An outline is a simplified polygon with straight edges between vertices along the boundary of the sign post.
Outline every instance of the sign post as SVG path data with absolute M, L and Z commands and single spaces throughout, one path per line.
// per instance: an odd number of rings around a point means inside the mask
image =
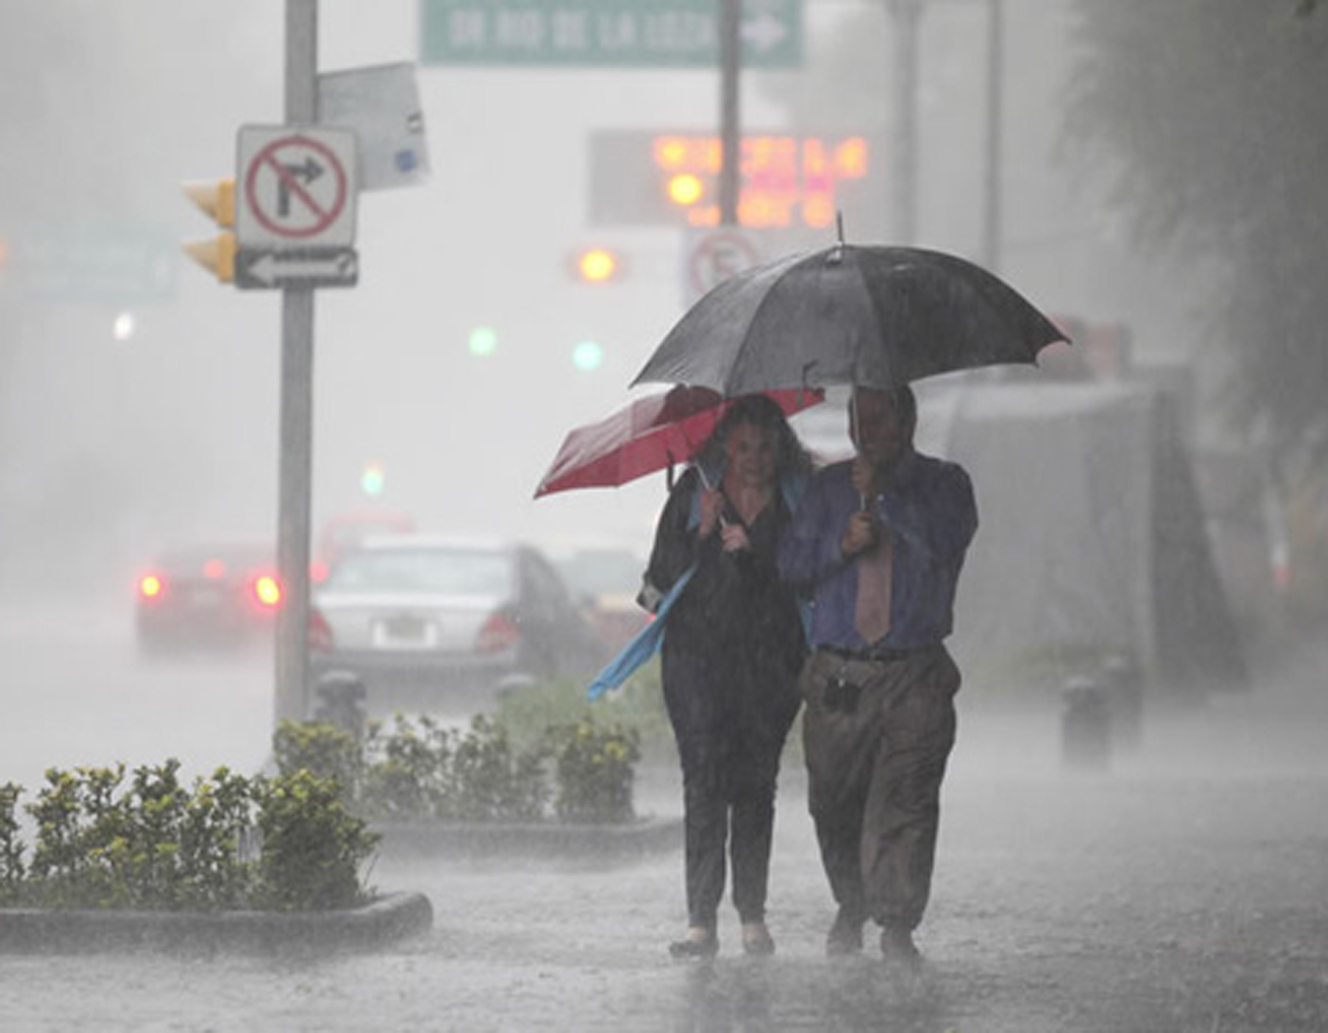
M 282 338 L 277 558 L 279 572 L 286 591 L 286 604 L 278 609 L 275 648 L 275 720 L 303 721 L 309 714 L 307 636 L 309 613 L 313 376 L 314 287 L 305 283 L 282 286 Z M 286 0 L 285 123 L 312 126 L 317 120 L 317 0 Z M 242 194 L 244 207 L 252 200 Z

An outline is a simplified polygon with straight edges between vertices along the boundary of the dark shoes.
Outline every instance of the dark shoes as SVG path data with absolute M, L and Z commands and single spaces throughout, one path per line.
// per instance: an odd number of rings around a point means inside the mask
M 775 943 L 764 923 L 743 924 L 742 937 L 743 951 L 749 956 L 769 956 L 775 954 Z
M 921 969 L 923 959 L 914 943 L 910 929 L 900 925 L 885 925 L 880 934 L 881 955 L 887 964 L 905 971 L 915 972 Z M 840 909 L 826 939 L 826 954 L 831 957 L 852 955 L 862 952 L 864 940 L 863 931 L 866 921 Z M 686 938 L 669 944 L 669 954 L 675 958 L 714 958 L 719 952 L 719 942 L 714 932 L 693 928 Z M 744 924 L 742 935 L 743 952 L 749 956 L 767 956 L 775 954 L 775 942 L 763 924 Z
M 908 971 L 918 971 L 922 964 L 922 957 L 914 944 L 910 929 L 903 926 L 886 925 L 882 930 L 880 938 L 880 945 L 883 958 L 889 964 Z
M 717 936 L 713 932 L 703 936 L 696 935 L 693 931 L 686 939 L 672 942 L 669 946 L 669 952 L 672 957 L 681 959 L 692 958 L 711 958 L 717 955 L 719 947 Z
M 922 966 L 922 958 L 913 941 L 911 930 L 906 926 L 886 924 L 880 933 L 880 947 L 882 955 L 887 964 L 911 971 L 916 971 Z M 840 909 L 826 939 L 826 955 L 832 957 L 856 954 L 862 951 L 864 920 Z
M 832 957 L 859 953 L 863 948 L 863 928 L 865 920 L 840 909 L 826 938 L 826 955 Z

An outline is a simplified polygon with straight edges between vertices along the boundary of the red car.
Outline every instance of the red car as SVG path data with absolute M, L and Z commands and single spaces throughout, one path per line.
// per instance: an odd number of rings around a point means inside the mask
M 269 547 L 239 546 L 189 548 L 165 553 L 139 576 L 136 585 L 136 631 L 139 647 L 146 652 L 234 646 L 246 643 L 271 642 L 275 614 L 282 604 L 283 591 Z

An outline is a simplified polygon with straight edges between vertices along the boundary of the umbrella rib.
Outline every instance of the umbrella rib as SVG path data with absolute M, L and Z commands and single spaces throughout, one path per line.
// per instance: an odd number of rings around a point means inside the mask
M 748 319 L 742 335 L 742 341 L 729 366 L 729 374 L 736 368 L 751 346 L 755 343 L 751 331 L 761 313 L 771 301 L 771 297 L 782 280 L 805 262 L 814 259 L 818 255 L 814 252 L 797 255 L 773 277 L 773 281 L 769 289 L 762 292 Z M 805 365 L 802 372 L 804 382 L 798 387 L 809 387 L 805 382 L 807 371 L 816 364 L 814 359 Z

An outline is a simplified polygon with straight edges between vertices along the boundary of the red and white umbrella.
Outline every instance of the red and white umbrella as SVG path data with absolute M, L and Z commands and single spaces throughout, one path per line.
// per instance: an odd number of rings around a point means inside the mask
M 616 487 L 671 465 L 690 461 L 707 441 L 719 421 L 736 399 L 726 398 L 709 388 L 680 385 L 666 392 L 637 399 L 601 420 L 570 431 L 535 492 L 535 498 L 565 490 L 594 487 Z M 825 395 L 818 389 L 799 389 L 764 391 L 787 416 L 820 403 Z

